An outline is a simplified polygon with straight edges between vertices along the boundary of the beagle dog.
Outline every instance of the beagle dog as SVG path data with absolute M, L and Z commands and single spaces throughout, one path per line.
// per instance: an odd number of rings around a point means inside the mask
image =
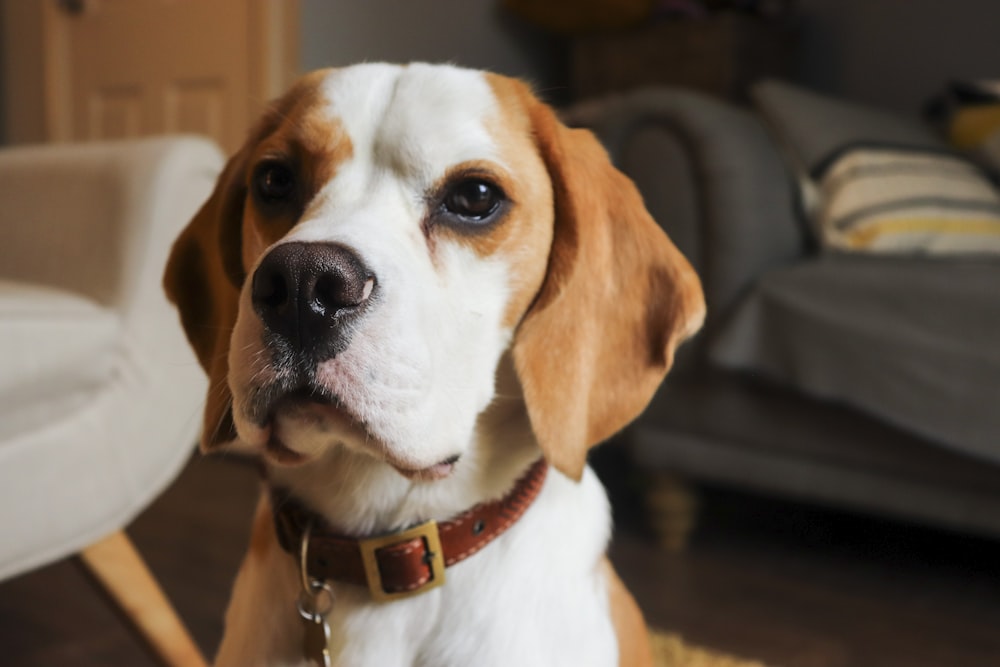
M 604 555 L 611 531 L 607 495 L 586 463 L 588 448 L 614 434 L 643 410 L 671 364 L 676 346 L 699 328 L 705 314 L 702 290 L 694 271 L 647 212 L 637 191 L 588 131 L 569 129 L 517 79 L 444 65 L 368 64 L 309 73 L 270 107 L 226 166 L 214 192 L 174 244 L 164 283 L 209 380 L 202 449 L 237 448 L 259 456 L 265 481 L 247 554 L 237 575 L 216 664 L 234 667 L 323 664 L 381 667 L 651 665 L 648 640 L 641 614 Z

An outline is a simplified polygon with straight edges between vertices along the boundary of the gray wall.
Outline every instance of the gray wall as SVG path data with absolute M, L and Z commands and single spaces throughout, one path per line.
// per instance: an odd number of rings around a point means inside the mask
M 942 89 L 951 79 L 1000 78 L 1000 0 L 799 0 L 803 22 L 798 79 L 821 90 L 910 114 L 918 113 L 927 97 Z
M 361 61 L 407 62 L 421 60 L 435 62 L 448 61 L 470 67 L 488 69 L 501 73 L 525 78 L 544 88 L 560 80 L 562 68 L 560 45 L 546 35 L 529 29 L 504 14 L 499 8 L 499 0 L 301 0 L 301 65 L 305 70 L 334 65 L 345 65 Z

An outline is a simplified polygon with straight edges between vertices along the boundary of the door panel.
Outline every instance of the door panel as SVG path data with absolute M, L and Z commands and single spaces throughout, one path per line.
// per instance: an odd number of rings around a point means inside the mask
M 164 123 L 168 132 L 192 132 L 216 136 L 224 136 L 227 104 L 225 80 L 221 77 L 208 78 L 175 79 L 166 87 L 164 105 Z
M 86 100 L 82 100 L 79 109 L 85 123 L 85 129 L 74 133 L 74 138 L 89 139 L 114 139 L 140 136 L 143 132 L 143 99 L 145 91 L 142 86 L 118 85 L 120 86 L 107 86 L 95 90 L 91 90 Z
M 35 56 L 42 60 L 45 83 L 43 87 L 46 141 L 124 138 L 169 132 L 192 132 L 210 135 L 229 151 L 238 148 L 249 125 L 266 101 L 289 84 L 297 69 L 298 0 L 60 0 L 40 0 L 42 41 Z M 9 41 L 4 53 L 9 64 L 25 57 L 27 39 Z M 25 21 L 24 0 L 0 0 L 6 4 L 4 18 Z M 7 106 L 18 103 L 8 91 Z M 16 111 L 7 117 L 22 118 Z M 5 37 L 13 31 L 8 23 Z

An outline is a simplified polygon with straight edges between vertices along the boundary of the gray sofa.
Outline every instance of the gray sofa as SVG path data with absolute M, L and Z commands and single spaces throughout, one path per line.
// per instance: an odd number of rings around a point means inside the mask
M 617 165 L 637 183 L 651 212 L 696 267 L 705 286 L 709 315 L 702 333 L 680 351 L 674 370 L 647 410 L 626 435 L 632 458 L 644 469 L 993 536 L 1000 533 L 1000 257 L 928 258 L 821 253 L 803 220 L 799 185 L 844 145 L 874 142 L 940 151 L 938 140 L 918 124 L 769 82 L 755 90 L 756 109 L 744 109 L 680 90 L 650 89 L 579 105 L 566 114 L 570 123 L 592 128 L 605 144 Z

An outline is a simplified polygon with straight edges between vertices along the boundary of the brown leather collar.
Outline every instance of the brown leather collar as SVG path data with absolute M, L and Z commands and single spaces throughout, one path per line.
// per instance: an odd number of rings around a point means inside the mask
M 303 549 L 303 540 L 308 537 L 304 550 L 305 576 L 322 582 L 330 580 L 368 587 L 375 600 L 386 600 L 408 597 L 444 584 L 444 569 L 474 554 L 504 532 L 520 518 L 539 494 L 549 468 L 544 459 L 539 459 L 517 482 L 511 492 L 498 501 L 483 503 L 448 521 L 440 523 L 430 521 L 400 532 L 364 539 L 334 534 L 318 515 L 306 508 L 284 491 L 272 488 L 271 493 L 278 539 L 283 548 L 298 557 Z

